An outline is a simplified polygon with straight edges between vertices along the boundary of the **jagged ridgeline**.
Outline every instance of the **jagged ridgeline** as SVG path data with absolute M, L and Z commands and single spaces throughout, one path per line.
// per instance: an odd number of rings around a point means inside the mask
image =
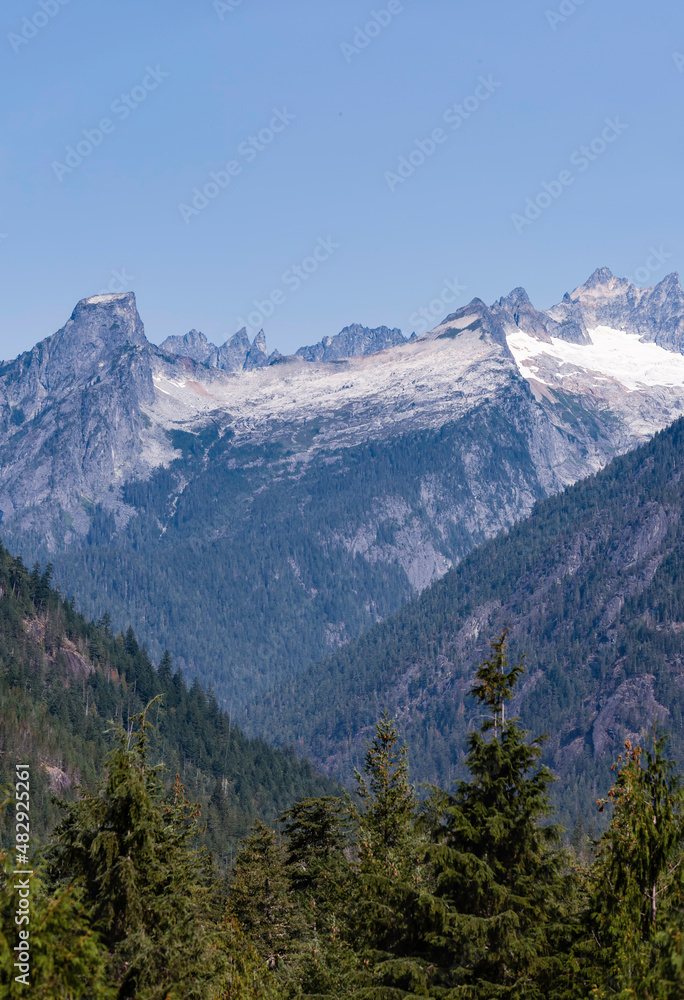
M 93 787 L 102 775 L 104 760 L 119 731 L 157 695 L 149 714 L 152 763 L 163 763 L 169 786 L 178 772 L 190 796 L 200 802 L 207 825 L 206 842 L 221 860 L 228 859 L 257 816 L 270 821 L 298 798 L 328 793 L 338 787 L 291 753 L 273 749 L 258 739 L 247 739 L 197 682 L 189 689 L 166 655 L 156 669 L 130 627 L 125 635 L 113 633 L 106 615 L 97 623 L 87 620 L 50 585 L 50 569 L 29 571 L 0 544 L 0 785 L 12 782 L 16 763 L 30 763 L 32 836 L 42 840 L 60 814 L 52 796 L 72 797 L 78 785 Z

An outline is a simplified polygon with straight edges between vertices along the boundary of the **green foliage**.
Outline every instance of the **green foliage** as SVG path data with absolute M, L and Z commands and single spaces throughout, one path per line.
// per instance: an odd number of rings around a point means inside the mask
M 293 905 L 288 893 L 289 888 L 285 862 L 285 852 L 275 832 L 259 821 L 251 834 L 243 844 L 235 863 L 230 894 L 229 914 L 253 941 L 259 953 L 271 968 L 276 969 L 283 960 L 288 950 Z
M 66 816 L 55 832 L 50 873 L 57 883 L 75 887 L 82 896 L 93 927 L 107 951 L 110 982 L 116 985 L 117 1000 L 205 1000 L 220 976 L 212 913 L 216 879 L 204 851 L 194 849 L 199 809 L 190 803 L 178 778 L 171 798 L 167 800 L 157 770 L 149 763 L 146 716 L 143 712 L 136 732 L 121 735 L 119 745 L 110 755 L 106 777 L 96 792 L 86 791 L 77 802 L 66 805 Z
M 506 672 L 505 631 L 492 645 L 492 655 L 478 667 L 472 693 L 490 713 L 477 731 L 468 735 L 466 763 L 470 778 L 459 781 L 453 794 L 445 795 L 438 791 L 429 808 L 432 843 L 428 855 L 436 881 L 430 913 L 430 957 L 438 969 L 437 978 L 446 989 L 460 990 L 464 997 L 548 997 L 559 967 L 559 938 L 567 921 L 565 898 L 567 894 L 566 859 L 558 848 L 560 830 L 546 822 L 551 810 L 549 800 L 550 772 L 540 764 L 542 738 L 529 741 L 515 719 L 505 720 L 505 705 L 524 669 L 519 663 Z
M 77 784 L 92 790 L 102 776 L 103 761 L 112 747 L 114 727 L 123 726 L 151 700 L 157 698 L 149 713 L 149 752 L 152 763 L 166 766 L 162 779 L 169 790 L 178 772 L 193 798 L 201 802 L 206 823 L 204 841 L 223 865 L 229 864 L 236 847 L 258 815 L 272 821 L 297 798 L 334 791 L 338 786 L 315 772 L 291 750 L 275 751 L 261 740 L 248 740 L 213 698 L 195 682 L 189 689 L 166 652 L 156 671 L 145 647 L 140 647 L 133 630 L 114 636 L 107 612 L 96 623 L 88 621 L 50 587 L 50 566 L 41 574 L 36 566 L 31 573 L 0 546 L 0 784 L 11 781 L 16 760 L 31 764 L 32 837 L 38 845 L 59 818 L 52 792 L 73 796 Z
M 29 968 L 30 996 L 39 1000 L 54 1000 L 67 997 L 71 1000 L 115 1000 L 108 980 L 105 950 L 91 926 L 80 893 L 72 886 L 51 892 L 46 888 L 41 873 L 30 876 L 30 923 L 28 927 L 15 923 L 18 900 L 18 893 L 13 887 L 24 877 L 13 873 L 14 863 L 10 853 L 0 852 L 0 999 L 17 1000 L 28 995 L 26 984 L 16 979 L 25 971 L 15 966 L 20 929 L 29 931 Z
M 413 825 L 417 802 L 414 790 L 409 781 L 406 744 L 400 744 L 397 726 L 384 712 L 376 727 L 376 734 L 366 750 L 363 775 L 356 771 L 357 793 L 363 806 L 359 824 L 359 866 L 363 873 L 383 875 L 389 880 L 406 877 L 415 869 L 416 849 Z
M 682 920 L 684 916 L 684 797 L 681 780 L 665 755 L 665 737 L 655 734 L 652 751 L 626 743 L 626 751 L 615 766 L 617 779 L 606 800 L 601 800 L 601 808 L 611 805 L 611 823 L 599 842 L 596 861 L 589 874 L 590 896 L 586 918 L 593 935 L 584 945 L 596 964 L 588 980 L 597 983 L 594 996 L 666 1000 L 684 995 L 684 970 L 682 966 Z

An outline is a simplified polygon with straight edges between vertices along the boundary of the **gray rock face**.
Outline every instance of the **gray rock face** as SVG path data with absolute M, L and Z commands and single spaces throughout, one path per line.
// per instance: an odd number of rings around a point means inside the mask
M 516 288 L 506 297 L 493 304 L 492 310 L 499 318 L 507 332 L 514 327 L 520 329 L 542 341 L 549 341 L 553 336 L 574 343 L 586 344 L 591 343 L 580 304 L 574 301 L 566 294 L 561 302 L 546 311 L 537 311 L 523 288 Z
M 470 333 L 477 333 L 478 339 L 501 349 L 508 358 L 512 358 L 507 344 L 505 328 L 500 316 L 494 309 L 489 309 L 483 301 L 476 297 L 467 305 L 447 316 L 433 332 L 425 337 L 437 335 L 439 339 L 455 339 L 460 338 Z
M 512 325 L 543 341 L 550 341 L 549 332 L 545 316 L 534 308 L 525 289 L 517 286 L 508 296 L 501 298 L 491 306 L 492 310 L 506 326 Z
M 206 364 L 212 367 L 222 367 L 218 364 L 219 354 L 219 349 L 208 341 L 204 334 L 193 329 L 183 336 L 171 336 L 166 338 L 160 346 L 160 350 L 170 354 L 191 358 L 197 362 Z
M 245 328 L 243 328 L 226 341 L 222 346 L 218 348 L 218 356 L 217 367 L 223 370 L 234 371 L 238 371 L 244 368 L 245 362 L 251 347 L 250 341 Z
M 578 304 L 586 324 L 591 327 L 606 326 L 638 335 L 644 341 L 654 342 L 665 349 L 684 354 L 684 296 L 678 275 L 674 273 L 667 276 L 654 288 L 639 288 L 631 284 L 625 279 L 616 278 L 607 268 L 601 268 L 594 273 L 589 280 L 571 293 L 570 298 Z
M 371 329 L 356 323 L 346 327 L 338 334 L 332 337 L 325 337 L 317 344 L 300 348 L 296 352 L 296 356 L 310 362 L 319 361 L 331 361 L 371 354 L 407 342 L 399 329 L 390 329 L 384 326 Z
M 268 364 L 269 358 L 264 331 L 262 329 L 255 338 L 245 359 L 244 368 L 247 369 L 258 367 L 262 367 Z
M 258 333 L 252 345 L 244 327 L 219 347 L 209 342 L 204 334 L 193 329 L 183 336 L 170 336 L 163 341 L 159 349 L 165 353 L 181 357 L 186 357 L 213 368 L 228 371 L 238 371 L 248 368 L 260 367 L 268 363 L 269 359 L 263 330 Z
M 142 450 L 141 438 L 144 422 L 142 408 L 154 400 L 150 351 L 132 293 L 96 296 L 79 302 L 66 325 L 54 335 L 0 368 L 0 507 L 4 519 L 15 517 L 26 528 L 37 526 L 49 536 L 50 522 L 56 511 L 68 511 L 77 534 L 88 527 L 87 505 L 121 475 L 122 468 L 134 468 Z

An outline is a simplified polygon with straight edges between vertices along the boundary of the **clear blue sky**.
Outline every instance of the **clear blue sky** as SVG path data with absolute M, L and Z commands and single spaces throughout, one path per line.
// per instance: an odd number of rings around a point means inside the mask
M 149 339 L 155 341 L 196 328 L 220 343 L 266 298 L 277 292 L 265 329 L 269 346 L 287 352 L 355 322 L 413 329 L 415 312 L 439 297 L 448 278 L 466 286 L 460 302 L 477 295 L 489 301 L 522 284 L 539 307 L 548 307 L 600 265 L 653 282 L 683 265 L 682 182 L 684 112 L 684 6 L 677 0 L 651 5 L 627 0 L 554 0 L 228 0 L 219 11 L 211 0 L 41 0 L 10 0 L 0 13 L 1 136 L 0 267 L 0 356 L 9 358 L 61 327 L 77 300 L 122 282 L 134 290 Z M 226 187 L 186 222 L 180 209 L 231 160 L 234 176 L 219 174 Z M 81 162 L 65 157 L 105 117 L 109 129 Z M 530 226 L 511 219 L 542 192 L 543 209 Z M 396 181 L 401 156 L 417 165 L 405 180 Z M 609 142 L 601 139 L 606 117 L 619 123 Z M 310 272 L 297 288 L 295 270 L 307 257 Z M 427 142 L 434 129 L 442 129 L 432 155 Z M 374 9 L 381 23 L 355 36 L 371 20 Z M 663 263 L 652 256 L 651 246 L 670 255 Z M 577 151 L 595 141 L 591 160 Z

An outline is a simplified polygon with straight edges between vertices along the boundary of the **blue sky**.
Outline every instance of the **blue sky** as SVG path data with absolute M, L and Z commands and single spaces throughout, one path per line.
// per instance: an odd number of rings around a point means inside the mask
M 198 328 L 220 343 L 246 320 L 284 354 L 355 322 L 415 329 L 419 309 L 438 314 L 456 286 L 459 305 L 477 294 L 488 302 L 523 284 L 536 304 L 546 308 L 602 264 L 649 285 L 682 266 L 682 165 L 684 118 L 684 8 L 679 0 L 648 6 L 635 0 L 469 0 L 230 0 L 216 4 L 211 0 L 11 0 L 0 15 L 1 184 L 0 215 L 0 356 L 10 358 L 61 327 L 79 299 L 106 289 L 133 288 L 150 340 Z

